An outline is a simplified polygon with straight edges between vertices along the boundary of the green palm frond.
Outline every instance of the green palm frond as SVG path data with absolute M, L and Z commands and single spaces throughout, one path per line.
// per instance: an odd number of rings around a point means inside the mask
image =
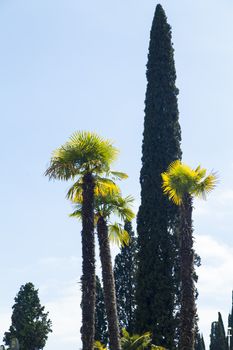
M 79 131 L 74 133 L 66 143 L 54 151 L 51 158 L 50 165 L 44 174 L 51 179 L 67 180 L 72 179 L 76 176 L 80 176 L 86 173 L 86 172 L 99 173 L 109 172 L 109 166 L 116 158 L 118 154 L 118 150 L 113 146 L 111 141 L 104 139 L 95 133 L 83 131 Z
M 70 217 L 74 217 L 80 220 L 82 219 L 82 206 L 79 204 L 75 206 L 75 208 L 74 212 L 69 215 Z
M 168 195 L 169 199 L 173 201 L 177 205 L 181 205 L 184 195 L 187 194 L 205 197 L 216 185 L 217 179 L 215 174 L 211 173 L 210 175 L 206 176 L 206 169 L 204 169 L 199 166 L 195 169 L 193 169 L 177 160 L 171 163 L 167 171 L 161 174 L 162 178 L 162 184 L 163 192 Z
M 45 172 L 45 176 L 48 176 L 50 181 L 52 179 L 63 180 L 68 181 L 66 180 L 72 179 L 76 176 L 77 172 L 77 170 L 75 166 L 64 159 L 59 157 L 52 157 L 50 163 L 50 165 Z
M 107 350 L 107 349 L 103 344 L 102 345 L 100 341 L 95 341 L 94 346 L 94 350 Z
M 99 176 L 97 177 L 96 175 L 95 181 L 96 179 L 95 196 L 97 197 L 101 196 L 103 197 L 108 195 L 112 196 L 119 195 L 120 193 L 120 189 L 115 183 L 112 179 L 104 178 Z
M 112 224 L 108 225 L 109 240 L 113 243 L 117 244 L 118 246 L 122 246 L 129 245 L 130 241 L 130 237 L 128 232 L 125 230 L 124 229 L 121 224 L 117 223 Z
M 101 177 L 99 176 L 95 176 L 95 183 L 94 194 L 96 198 L 102 196 L 107 196 L 108 194 L 112 196 L 115 195 L 120 194 L 120 190 L 118 186 L 110 179 Z M 67 194 L 67 199 L 71 200 L 74 203 L 81 203 L 82 201 L 82 186 L 83 182 L 81 177 L 79 180 L 74 183 L 68 191 Z
M 195 189 L 194 193 L 196 196 L 201 197 L 205 199 L 207 194 L 211 192 L 216 186 L 217 182 L 217 175 L 213 173 L 209 175 L 202 181 L 203 182 L 198 183 Z
M 66 197 L 73 202 L 77 203 L 81 203 L 82 201 L 82 186 L 83 182 L 81 177 L 80 179 L 73 184 L 68 191 Z
M 113 200 L 113 210 L 115 214 L 119 216 L 122 221 L 132 221 L 132 220 L 135 216 L 135 215 L 131 207 L 134 200 L 135 199 L 131 196 L 128 196 L 124 198 L 120 196 L 117 196 L 115 202 Z
M 110 176 L 115 180 L 123 180 L 128 178 L 128 175 L 127 174 L 123 172 L 113 171 L 109 171 L 109 176 Z
M 122 350 L 139 350 L 148 349 L 150 344 L 151 344 L 151 333 L 149 332 L 147 332 L 141 335 L 135 334 L 131 335 L 124 329 L 122 329 L 122 335 L 123 335 L 121 339 Z

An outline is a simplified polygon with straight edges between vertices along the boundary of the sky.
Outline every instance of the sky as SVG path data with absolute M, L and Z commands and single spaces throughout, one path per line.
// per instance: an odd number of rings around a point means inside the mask
M 81 346 L 79 330 L 81 321 L 79 280 L 81 271 L 80 223 L 68 216 L 72 208 L 65 198 L 69 183 L 50 182 L 44 176 L 52 151 L 65 142 L 75 130 L 95 131 L 105 137 L 112 139 L 121 152 L 114 169 L 129 173 L 129 179 L 121 185 L 125 195 L 130 194 L 135 197 L 135 208 L 140 204 L 139 179 L 146 82 L 145 73 L 150 29 L 157 1 L 121 0 L 115 2 L 104 0 L 95 1 L 67 0 L 0 0 L 0 100 L 1 134 L 0 140 L 1 158 L 0 190 L 1 196 L 0 207 L 1 257 L 0 272 L 1 278 L 0 301 L 0 339 L 10 326 L 11 308 L 20 286 L 30 281 L 38 288 L 41 302 L 49 312 L 53 325 L 53 332 L 49 337 L 45 350 L 69 348 L 73 350 Z M 232 17 L 233 5 L 232 0 L 195 0 L 164 1 L 160 2 L 164 8 L 172 28 L 179 93 L 180 122 L 182 130 L 183 161 L 193 166 L 200 164 L 208 169 L 217 171 L 219 178 L 218 188 L 204 201 L 195 201 L 194 221 L 196 250 L 202 259 L 202 266 L 198 269 L 199 279 L 198 288 L 199 292 L 198 311 L 200 319 L 199 326 L 208 344 L 211 322 L 217 319 L 217 312 L 221 310 L 225 323 L 231 306 L 231 292 L 233 288 L 233 238 L 231 225 L 233 209 L 232 158 L 233 141 L 232 137 L 233 121 L 233 47 L 232 43 L 233 25 Z

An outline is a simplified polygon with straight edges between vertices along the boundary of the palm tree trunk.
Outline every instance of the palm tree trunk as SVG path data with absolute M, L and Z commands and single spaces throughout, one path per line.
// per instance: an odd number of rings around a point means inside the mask
M 194 275 L 194 261 L 193 238 L 192 215 L 192 211 L 193 207 L 192 202 L 192 198 L 188 193 L 184 197 L 183 202 L 181 206 L 181 228 L 180 232 L 181 274 L 181 300 L 180 323 L 180 339 L 179 350 L 193 350 L 194 348 L 195 317 L 196 315 L 195 294 Z
M 96 278 L 95 280 L 95 251 L 94 228 L 94 188 L 95 186 L 94 179 L 91 173 L 86 173 L 83 178 L 83 189 L 82 187 L 83 194 L 82 217 L 82 256 L 83 260 L 82 265 L 82 326 L 81 333 L 83 346 L 83 350 L 93 350 L 94 346 L 95 318 Z
M 110 247 L 108 235 L 108 230 L 107 225 L 103 217 L 98 218 L 97 228 L 98 236 L 100 252 L 100 257 L 102 268 L 103 287 L 104 291 L 104 297 L 106 309 L 108 325 L 109 335 L 109 342 L 110 350 L 121 350 L 120 339 L 119 325 L 118 320 L 117 309 L 115 288 L 115 284 L 112 266 Z

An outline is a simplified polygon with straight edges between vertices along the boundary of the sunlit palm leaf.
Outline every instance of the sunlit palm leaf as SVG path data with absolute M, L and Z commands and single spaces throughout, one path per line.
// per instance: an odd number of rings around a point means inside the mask
M 131 335 L 124 329 L 122 329 L 122 332 L 123 336 L 121 339 L 122 350 L 140 350 L 147 349 L 151 348 L 149 347 L 151 343 L 151 334 L 148 332 L 147 332 L 142 335 L 135 334 Z
M 77 203 L 81 203 L 82 201 L 82 178 L 81 178 L 73 184 L 70 188 L 67 193 L 67 199 L 71 200 L 73 202 Z
M 101 196 L 103 197 L 108 195 L 112 196 L 120 194 L 120 189 L 115 183 L 113 180 L 106 178 L 101 177 L 96 177 L 95 195 L 96 197 Z
M 74 217 L 80 220 L 82 219 L 82 210 L 81 206 L 76 206 L 76 208 L 73 213 L 72 213 L 68 216 L 73 217 Z
M 95 133 L 83 131 L 84 132 L 75 132 L 66 143 L 54 151 L 51 158 L 50 165 L 46 171 L 45 175 L 55 179 L 68 180 L 81 175 L 87 172 L 100 173 L 109 172 L 109 165 L 117 158 L 118 151 L 112 144 L 112 142 L 104 139 Z
M 123 180 L 128 178 L 128 175 L 126 173 L 115 171 L 109 171 L 109 175 L 112 176 L 113 179 L 118 180 Z
M 94 346 L 94 350 L 107 350 L 107 348 L 102 344 L 100 343 L 102 342 L 96 341 L 95 340 Z
M 163 192 L 177 205 L 181 205 L 184 195 L 187 194 L 205 197 L 208 193 L 212 191 L 216 185 L 216 174 L 212 173 L 206 177 L 206 169 L 204 169 L 199 166 L 195 169 L 193 169 L 178 160 L 171 163 L 167 171 L 161 174 L 162 178 L 162 184 Z
M 117 244 L 118 246 L 122 246 L 129 245 L 130 239 L 129 233 L 119 224 L 117 223 L 113 223 L 115 224 L 111 224 L 108 226 L 109 238 L 111 242 Z

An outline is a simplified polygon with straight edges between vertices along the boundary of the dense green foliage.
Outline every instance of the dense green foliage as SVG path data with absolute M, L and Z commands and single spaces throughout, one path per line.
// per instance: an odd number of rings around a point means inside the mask
M 161 5 L 157 5 L 150 35 L 150 41 L 146 76 L 148 81 L 145 102 L 145 114 L 142 153 L 142 167 L 140 176 L 141 192 L 141 203 L 137 219 L 137 225 L 139 249 L 138 286 L 136 295 L 137 305 L 137 331 L 141 333 L 150 330 L 153 334 L 153 341 L 170 349 L 174 349 L 175 330 L 177 326 L 174 315 L 175 302 L 177 298 L 179 281 L 177 281 L 179 274 L 174 273 L 178 263 L 178 246 L 175 234 L 178 220 L 178 209 L 163 195 L 161 187 L 161 174 L 173 160 L 182 158 L 180 146 L 181 134 L 178 119 L 178 111 L 177 100 L 178 90 L 175 85 L 176 75 L 171 37 L 171 28 L 167 21 L 165 13 Z
M 104 296 L 103 291 L 100 280 L 98 276 L 96 276 L 96 300 L 95 327 L 95 339 L 96 341 L 100 341 L 101 343 L 106 345 L 108 341 L 107 319 L 106 315 L 106 311 L 104 301 Z
M 41 306 L 40 301 L 38 296 L 38 292 L 32 283 L 26 283 L 25 285 L 21 286 L 20 290 L 15 299 L 15 303 L 12 307 L 13 311 L 11 319 L 12 321 L 9 331 L 5 332 L 4 341 L 6 345 L 10 345 L 12 338 L 17 338 L 19 342 L 20 346 L 20 350 L 26 350 L 43 349 L 46 343 L 48 336 L 49 332 L 52 332 L 51 326 L 52 324 L 50 319 L 48 319 L 48 312 L 45 312 L 43 306 Z
M 198 333 L 196 336 L 195 341 L 195 350 L 206 350 L 205 345 L 204 339 L 203 336 Z
M 225 332 L 224 325 L 222 319 L 221 313 L 218 313 L 218 321 L 213 322 L 211 326 L 210 343 L 210 350 L 228 350 L 228 346 Z
M 159 350 L 165 350 L 164 348 L 159 346 L 154 346 L 156 345 L 152 344 L 152 340 L 150 332 L 145 332 L 145 333 L 141 335 L 135 334 L 131 335 L 124 329 L 122 329 L 122 336 L 121 340 L 122 350 L 141 350 L 145 349 L 150 350 L 150 349 Z
M 228 317 L 228 327 L 231 335 L 230 338 L 230 350 L 233 350 L 233 335 L 232 337 L 233 329 L 233 291 L 232 294 L 232 303 L 231 312 Z
M 135 329 L 135 314 L 136 302 L 135 298 L 136 286 L 136 280 L 137 262 L 136 258 L 137 248 L 137 244 L 135 236 L 132 227 L 131 223 L 127 221 L 124 228 L 129 234 L 130 238 L 130 242 L 128 246 L 122 246 L 119 254 L 115 258 L 114 272 L 116 293 L 117 303 L 119 322 L 121 328 L 125 328 L 129 333 L 134 333 Z
M 145 333 L 141 335 L 135 334 L 130 335 L 123 327 L 122 331 L 121 344 L 122 350 L 146 350 L 144 349 L 151 350 L 166 350 L 166 349 L 160 346 L 155 346 L 157 345 L 152 344 L 151 334 L 149 332 L 145 332 Z M 107 350 L 107 349 L 101 342 L 97 341 L 95 343 L 94 350 Z

